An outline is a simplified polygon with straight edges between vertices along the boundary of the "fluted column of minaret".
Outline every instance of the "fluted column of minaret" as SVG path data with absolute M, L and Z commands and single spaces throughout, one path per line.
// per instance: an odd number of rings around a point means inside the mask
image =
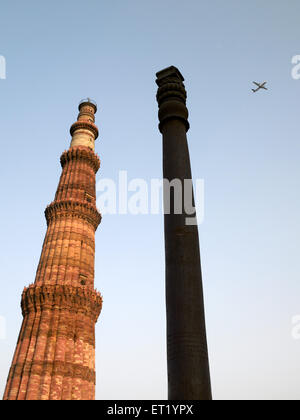
M 96 207 L 95 176 L 100 166 L 100 160 L 94 152 L 94 143 L 99 133 L 93 119 L 97 108 L 89 99 L 80 104 L 78 118 L 71 128 L 72 141 L 70 149 L 64 152 L 61 157 L 62 172 L 54 201 L 47 208 L 45 212 L 48 227 L 36 275 L 35 283 L 24 289 L 21 304 L 24 318 L 5 391 L 4 399 L 33 400 L 68 400 L 95 399 L 95 324 L 100 313 L 102 305 L 102 297 L 94 288 L 95 231 L 102 219 Z

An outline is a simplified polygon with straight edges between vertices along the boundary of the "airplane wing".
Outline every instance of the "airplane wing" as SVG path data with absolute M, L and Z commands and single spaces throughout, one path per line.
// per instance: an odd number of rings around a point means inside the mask
M 256 86 L 260 87 L 260 84 L 254 81 L 253 82 Z

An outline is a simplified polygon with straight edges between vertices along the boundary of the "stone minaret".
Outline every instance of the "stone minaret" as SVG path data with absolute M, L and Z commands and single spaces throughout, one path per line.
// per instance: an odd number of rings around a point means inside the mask
M 95 398 L 95 324 L 102 308 L 102 297 L 94 288 L 95 232 L 101 220 L 101 216 L 96 207 L 95 175 L 100 166 L 100 160 L 94 152 L 94 144 L 98 134 L 94 116 L 97 110 L 96 104 L 88 98 L 80 103 L 78 120 L 70 128 L 72 139 L 70 148 L 61 155 L 62 172 L 55 199 L 46 209 L 45 214 L 48 226 L 36 275 L 35 283 L 24 289 L 21 302 L 23 321 L 9 375 L 4 395 L 4 400 L 91 400 Z
M 203 297 L 198 232 L 197 224 L 187 225 L 186 220 L 197 214 L 186 214 L 183 206 L 183 212 L 177 215 L 174 193 L 170 201 L 170 214 L 164 215 L 165 231 L 166 288 L 167 328 L 168 393 L 170 400 L 208 400 L 212 399 L 210 380 Z M 189 128 L 188 117 L 188 111 L 186 107 L 186 91 L 183 83 L 184 79 L 178 69 L 172 66 L 157 73 L 157 78 L 156 82 L 158 86 L 157 98 L 159 109 L 160 130 L 163 137 L 163 177 L 170 182 L 174 180 L 180 180 L 182 185 L 181 204 L 185 195 L 185 188 L 184 180 L 192 180 L 186 132 Z

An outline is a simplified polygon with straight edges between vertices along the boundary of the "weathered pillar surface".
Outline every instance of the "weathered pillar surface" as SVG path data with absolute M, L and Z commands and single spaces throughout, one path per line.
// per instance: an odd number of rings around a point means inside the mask
M 207 345 L 203 296 L 198 231 L 197 225 L 186 225 L 186 219 L 194 215 L 185 213 L 184 204 L 182 213 L 177 215 L 174 206 L 174 193 L 171 197 L 170 214 L 164 214 L 165 234 L 166 287 L 168 385 L 168 396 L 170 400 L 208 400 L 212 399 L 211 390 Z M 189 154 L 186 133 L 189 128 L 188 117 L 188 111 L 186 107 L 186 91 L 183 83 L 184 79 L 178 69 L 172 66 L 157 73 L 157 78 L 156 82 L 158 86 L 157 99 L 159 107 L 159 128 L 163 137 L 163 176 L 169 181 L 179 179 L 182 184 L 182 198 L 184 195 L 184 180 L 192 180 Z M 165 201 L 167 191 L 165 189 Z
M 61 155 L 62 172 L 55 199 L 46 209 L 45 214 L 48 226 L 36 275 L 35 283 L 24 289 L 21 303 L 23 320 L 3 399 L 8 400 L 91 400 L 95 398 L 95 324 L 102 308 L 102 297 L 94 288 L 95 231 L 101 220 L 101 216 L 96 207 L 95 175 L 100 166 L 100 159 L 94 152 L 94 143 L 98 133 L 94 117 L 97 107 L 91 100 L 85 100 L 80 104 L 78 120 L 71 127 L 72 140 L 70 149 Z

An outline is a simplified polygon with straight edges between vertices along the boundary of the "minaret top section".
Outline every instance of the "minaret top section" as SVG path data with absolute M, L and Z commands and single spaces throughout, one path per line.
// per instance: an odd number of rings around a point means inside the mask
M 78 108 L 80 112 L 81 107 L 86 106 L 90 106 L 94 108 L 94 113 L 98 112 L 97 111 L 97 105 L 95 101 L 89 98 L 87 98 L 82 100 L 81 100 L 78 107 Z
M 70 131 L 71 137 L 72 135 L 71 147 L 80 146 L 90 147 L 89 148 L 94 151 L 95 147 L 95 141 L 98 136 L 98 128 L 95 124 L 95 114 L 97 111 L 97 106 L 95 102 L 89 98 L 88 98 L 81 101 L 78 108 L 79 110 L 77 121 L 71 126 Z

